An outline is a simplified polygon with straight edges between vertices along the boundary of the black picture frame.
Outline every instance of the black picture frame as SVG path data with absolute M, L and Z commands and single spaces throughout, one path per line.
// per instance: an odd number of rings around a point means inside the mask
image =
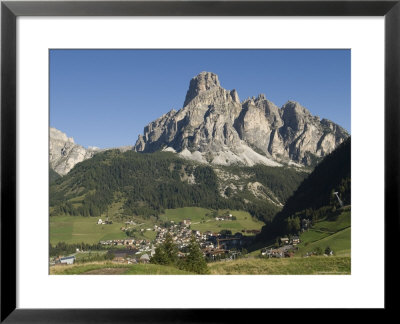
M 237 321 L 241 313 L 252 311 L 251 317 L 256 318 L 264 310 L 222 309 L 213 310 L 211 317 L 208 311 L 198 309 L 44 309 L 22 309 L 16 308 L 17 295 L 16 290 L 16 189 L 16 134 L 16 46 L 17 42 L 16 19 L 20 16 L 384 16 L 385 20 L 385 249 L 385 309 L 391 309 L 393 302 L 389 297 L 394 292 L 396 285 L 388 284 L 394 271 L 388 264 L 388 259 L 394 248 L 390 243 L 399 233 L 400 196 L 399 191 L 399 161 L 400 149 L 399 145 L 400 63 L 400 0 L 384 1 L 293 1 L 264 0 L 259 1 L 20 1 L 1 1 L 1 243 L 1 322 L 10 323 L 128 323 L 167 322 L 184 323 Z

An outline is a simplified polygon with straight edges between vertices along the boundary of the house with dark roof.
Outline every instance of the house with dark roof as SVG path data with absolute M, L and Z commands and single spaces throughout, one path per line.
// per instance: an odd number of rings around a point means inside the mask
M 62 264 L 74 264 L 76 259 L 76 257 L 74 256 L 70 256 L 66 257 L 61 257 L 55 261 L 56 265 L 57 263 Z

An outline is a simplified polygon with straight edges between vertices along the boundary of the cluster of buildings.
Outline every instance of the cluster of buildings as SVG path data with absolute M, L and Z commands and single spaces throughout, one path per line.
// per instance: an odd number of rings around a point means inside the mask
M 291 238 L 287 237 L 283 237 L 279 239 L 279 242 L 283 245 L 296 245 L 300 243 L 300 238 L 297 236 L 292 236 Z
M 229 215 L 224 215 L 216 217 L 215 216 L 215 220 L 220 221 L 232 220 L 233 216 L 232 214 L 227 214 Z
M 289 237 L 281 237 L 279 240 L 281 246 L 276 248 L 265 248 L 261 250 L 261 255 L 270 258 L 277 258 L 292 257 L 294 254 L 294 250 L 296 249 L 296 245 L 300 243 L 300 238 L 297 236 L 296 236 Z
M 189 228 L 190 220 L 185 220 L 179 224 L 171 224 L 171 226 L 167 228 L 162 228 L 155 225 L 155 230 L 158 232 L 155 240 L 155 244 L 163 244 L 167 234 L 169 233 L 180 251 L 179 256 L 184 256 L 185 248 L 189 245 L 192 235 L 194 235 L 202 250 L 204 256 L 210 261 L 229 258 L 234 259 L 240 255 L 239 251 L 243 245 L 246 239 L 241 233 L 237 233 L 234 235 L 215 233 L 209 231 L 202 233 L 196 230 L 192 230 Z
M 190 241 L 193 233 L 195 235 L 197 240 L 199 240 L 202 234 L 198 231 L 193 231 L 189 228 L 190 220 L 184 220 L 181 224 L 177 224 L 171 223 L 170 227 L 166 228 L 163 228 L 159 226 L 155 225 L 154 230 L 158 233 L 155 240 L 155 244 L 162 244 L 165 240 L 168 233 L 171 235 L 174 242 L 180 250 L 188 246 Z
M 138 248 L 138 249 L 145 245 L 150 245 L 150 241 L 151 240 L 130 238 L 128 237 L 129 238 L 122 239 L 118 239 L 102 241 L 98 242 L 102 245 L 111 246 L 126 246 L 129 248 Z
M 113 222 L 109 220 L 108 221 L 108 217 L 107 220 L 98 219 L 97 224 L 98 225 L 111 225 Z
M 261 250 L 261 255 L 270 258 L 277 258 L 292 257 L 294 254 L 293 250 L 293 246 L 292 246 L 287 245 L 282 247 L 274 249 L 271 248 L 269 249 L 266 248 Z
M 98 243 L 108 248 L 110 253 L 114 253 L 113 262 L 133 264 L 138 263 L 147 263 L 155 253 L 155 247 L 164 243 L 167 234 L 170 234 L 179 251 L 178 256 L 183 258 L 186 254 L 187 250 L 193 235 L 199 244 L 205 258 L 209 261 L 225 259 L 234 259 L 241 255 L 240 251 L 249 238 L 243 235 L 244 230 L 233 235 L 229 233 L 224 234 L 207 231 L 203 233 L 197 230 L 193 230 L 189 227 L 192 223 L 190 219 L 185 219 L 178 223 L 170 221 L 168 225 L 162 227 L 156 224 L 153 228 L 141 229 L 141 231 L 156 231 L 156 237 L 153 242 L 147 239 L 138 239 L 131 237 L 127 237 L 123 239 L 103 240 Z M 71 264 L 75 262 L 75 257 L 66 257 L 56 261 L 59 263 Z M 139 225 L 132 221 L 127 221 L 121 230 L 126 231 L 132 226 Z M 220 221 L 232 219 L 232 214 L 216 217 Z M 100 218 L 96 224 L 112 224 L 108 220 L 104 221 Z

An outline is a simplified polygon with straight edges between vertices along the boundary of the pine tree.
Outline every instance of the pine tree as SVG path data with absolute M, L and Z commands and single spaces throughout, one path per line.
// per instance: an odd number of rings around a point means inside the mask
M 181 268 L 188 271 L 193 272 L 200 274 L 205 274 L 209 273 L 209 268 L 208 270 L 207 264 L 204 257 L 199 245 L 196 240 L 195 236 L 192 236 L 191 239 L 190 243 L 188 247 L 188 254 L 184 260 L 181 265 Z
M 172 265 L 176 264 L 178 257 L 178 249 L 176 245 L 173 241 L 171 233 L 167 233 L 166 237 L 164 242 L 156 248 L 155 253 L 151 259 L 151 263 L 166 265 Z
M 326 247 L 325 252 L 326 255 L 330 255 L 331 251 L 330 247 L 328 247 L 330 246 Z
M 169 264 L 169 261 L 166 252 L 165 254 L 165 250 L 162 245 L 160 245 L 155 249 L 155 253 L 151 258 L 150 262 L 154 264 L 158 264 L 165 265 Z

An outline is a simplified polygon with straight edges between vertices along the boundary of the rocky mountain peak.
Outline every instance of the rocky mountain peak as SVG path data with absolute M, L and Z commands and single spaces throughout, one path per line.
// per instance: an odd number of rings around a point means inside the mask
M 230 93 L 231 96 L 234 102 L 239 103 L 240 103 L 240 100 L 237 92 L 234 88 Z
M 266 100 L 266 98 L 265 94 L 259 94 L 255 100 L 256 102 L 264 100 Z
M 202 92 L 209 90 L 213 88 L 220 88 L 220 83 L 217 75 L 211 72 L 207 72 L 203 71 L 193 78 L 191 79 L 188 91 L 187 92 L 185 100 L 184 105 L 185 106 L 194 98 Z
M 50 134 L 49 157 L 50 167 L 59 174 L 64 175 L 68 173 L 76 164 L 85 160 L 92 157 L 99 149 L 92 147 L 87 149 L 75 143 L 72 137 L 69 137 L 64 133 L 54 127 L 50 127 Z
M 304 114 L 311 115 L 310 111 L 301 105 L 299 102 L 290 100 L 289 101 L 285 103 L 282 107 L 282 109 L 283 113 L 294 114 Z
M 290 100 L 286 102 L 282 107 L 283 110 L 299 113 L 305 112 L 310 113 L 310 112 L 299 103 L 296 101 Z
M 68 136 L 63 132 L 53 127 L 50 127 L 49 136 L 49 160 L 50 168 L 60 175 L 63 176 L 69 173 L 69 171 L 73 169 L 76 164 L 92 157 L 97 153 L 105 151 L 109 149 L 102 149 L 94 146 L 90 146 L 87 148 L 75 143 L 73 138 Z M 127 145 L 125 146 L 116 147 L 111 149 L 117 149 L 123 152 L 134 149 L 132 145 Z
M 74 144 L 74 140 L 72 137 L 68 137 L 66 134 L 57 129 L 53 127 L 50 127 L 50 138 L 54 140 L 61 141 L 66 143 L 70 143 Z
M 236 163 L 244 164 L 250 166 L 259 163 L 274 166 L 280 166 L 281 162 L 290 163 L 294 162 L 306 165 L 311 165 L 315 159 L 311 156 L 322 157 L 334 150 L 336 146 L 343 142 L 349 135 L 343 128 L 327 120 L 320 121 L 319 117 L 313 115 L 304 107 L 295 101 L 289 101 L 280 109 L 263 94 L 240 101 L 236 90 L 229 91 L 222 88 L 217 75 L 210 72 L 202 72 L 190 81 L 183 108 L 177 111 L 173 111 L 162 116 L 145 127 L 143 136 L 139 137 L 133 150 L 143 152 L 153 152 L 159 150 L 171 150 L 179 153 L 182 157 L 206 163 L 225 165 Z

